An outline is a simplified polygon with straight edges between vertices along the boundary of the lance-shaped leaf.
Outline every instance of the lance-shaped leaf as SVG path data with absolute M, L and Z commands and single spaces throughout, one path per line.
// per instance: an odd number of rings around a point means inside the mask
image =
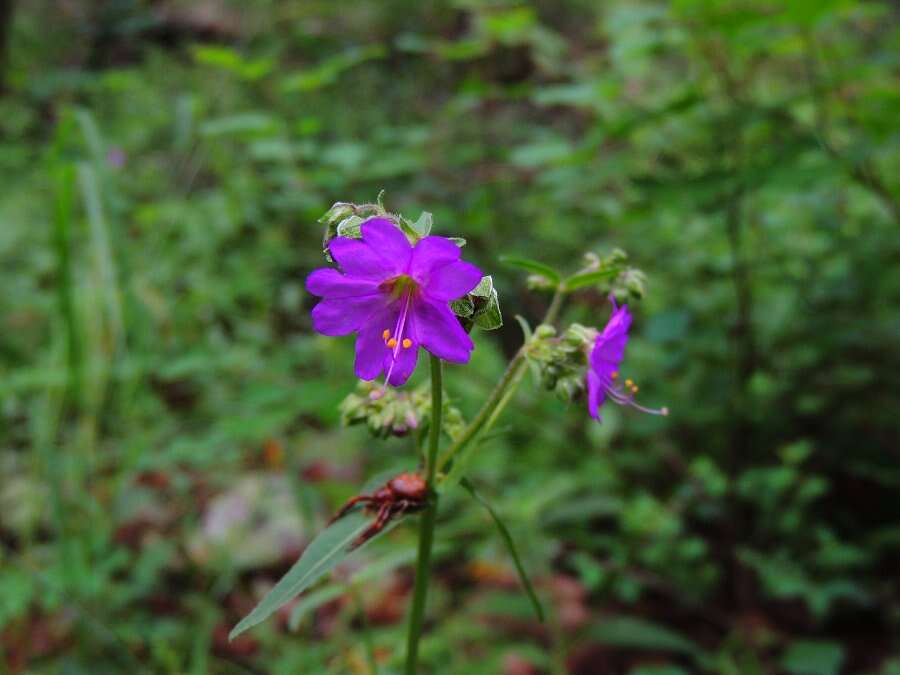
M 263 621 L 292 600 L 343 561 L 385 534 L 402 521 L 402 517 L 396 519 L 360 546 L 354 549 L 353 544 L 357 539 L 372 523 L 373 516 L 361 508 L 332 523 L 316 536 L 293 566 L 249 614 L 236 625 L 229 635 L 229 641 Z M 385 482 L 389 476 L 385 473 L 377 476 L 364 486 L 363 493 L 368 493 Z
M 676 632 L 664 626 L 631 616 L 612 616 L 590 628 L 588 633 L 592 639 L 605 644 L 613 646 L 677 652 L 695 656 L 702 656 L 702 649 L 691 640 Z
M 568 278 L 565 283 L 565 290 L 571 291 L 609 281 L 615 279 L 622 271 L 622 267 L 617 267 L 610 269 L 603 269 L 574 275 Z
M 556 270 L 549 266 L 540 262 L 517 256 L 504 255 L 500 257 L 500 261 L 506 265 L 522 269 L 542 277 L 555 287 L 559 285 L 561 281 L 561 276 Z
M 462 478 L 460 483 L 476 501 L 484 507 L 490 515 L 495 523 L 502 538 L 508 549 L 522 584 L 530 600 L 539 621 L 544 622 L 544 610 L 525 571 L 510 533 L 498 515 L 485 499 L 476 491 L 473 484 L 466 478 Z

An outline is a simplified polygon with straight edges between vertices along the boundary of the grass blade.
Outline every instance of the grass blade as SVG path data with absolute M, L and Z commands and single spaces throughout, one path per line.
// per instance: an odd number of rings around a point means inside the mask
M 512 558 L 518 574 L 540 622 L 544 621 L 545 614 L 541 604 L 527 575 L 522 564 L 511 535 L 505 525 L 491 506 L 475 489 L 472 483 L 466 478 L 462 478 L 460 484 L 468 491 L 470 495 L 486 509 L 494 521 L 502 538 L 506 545 Z

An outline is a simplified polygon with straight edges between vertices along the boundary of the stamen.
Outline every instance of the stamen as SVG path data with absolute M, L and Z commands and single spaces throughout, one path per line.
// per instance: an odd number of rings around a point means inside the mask
M 408 338 L 404 338 L 402 342 L 402 346 L 407 349 L 411 347 L 412 345 L 412 340 Z
M 383 338 L 384 340 L 388 340 L 389 337 L 390 339 L 391 332 L 389 329 L 385 329 L 383 332 Z
M 663 407 L 659 409 L 653 409 L 645 407 L 637 403 L 634 398 L 634 394 L 638 391 L 638 387 L 632 383 L 627 394 L 619 387 L 610 386 L 606 386 L 605 390 L 608 396 L 615 402 L 621 405 L 631 407 L 648 414 L 666 416 L 670 413 L 668 407 Z M 626 385 L 630 381 L 626 380 Z
M 392 338 L 388 340 L 387 345 L 390 348 L 394 348 L 398 344 L 396 339 Z
M 626 379 L 625 384 L 626 387 L 631 388 L 633 385 L 633 380 L 629 378 L 630 379 Z
M 610 375 L 611 379 L 615 380 L 616 379 L 620 376 L 619 375 L 618 371 L 613 371 Z

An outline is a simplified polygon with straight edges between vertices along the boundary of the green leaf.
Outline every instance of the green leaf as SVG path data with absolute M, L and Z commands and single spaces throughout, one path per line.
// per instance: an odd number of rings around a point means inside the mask
M 295 564 L 269 592 L 252 611 L 237 624 L 229 635 L 229 641 L 263 621 L 321 578 L 349 556 L 364 548 L 389 531 L 400 522 L 398 518 L 358 548 L 349 550 L 353 543 L 371 524 L 373 518 L 362 509 L 351 513 L 331 524 L 312 541 Z
M 782 668 L 793 675 L 836 675 L 840 672 L 845 656 L 843 647 L 839 643 L 823 641 L 807 641 L 799 640 L 791 643 L 787 648 L 781 659 Z
M 542 263 L 521 257 L 505 255 L 500 257 L 500 261 L 504 264 L 524 270 L 543 277 L 558 287 L 562 279 L 560 274 L 551 267 Z
M 356 47 L 330 57 L 307 69 L 285 77 L 281 83 L 282 91 L 287 92 L 306 92 L 315 90 L 335 83 L 343 72 L 357 65 L 373 59 L 381 58 L 387 53 L 384 46 L 377 44 L 361 47 Z
M 214 119 L 204 122 L 200 127 L 200 133 L 205 136 L 210 137 L 233 135 L 253 136 L 277 133 L 280 125 L 275 118 L 267 114 L 259 112 L 244 112 Z
M 345 582 L 328 585 L 304 596 L 293 608 L 288 624 L 290 630 L 296 630 L 303 616 L 335 598 L 339 597 L 348 591 L 351 587 L 376 578 L 404 565 L 412 563 L 416 558 L 417 550 L 414 546 L 381 558 L 355 573 L 352 578 Z M 438 554 L 437 548 L 434 553 Z
M 491 506 L 475 489 L 472 483 L 466 478 L 462 478 L 459 483 L 468 491 L 470 495 L 486 509 L 494 521 L 503 540 L 507 547 L 512 558 L 521 582 L 527 593 L 539 621 L 544 622 L 544 611 L 522 564 L 511 535 L 505 525 Z
M 601 643 L 619 647 L 629 647 L 676 652 L 693 655 L 701 655 L 701 649 L 696 644 L 679 634 L 669 629 L 651 622 L 629 616 L 621 616 L 611 618 L 592 627 L 589 632 L 591 638 Z
M 267 75 L 273 70 L 275 63 L 271 58 L 248 59 L 235 50 L 228 47 L 212 45 L 197 45 L 192 50 L 194 60 L 199 64 L 212 66 L 231 72 L 248 81 L 255 81 Z
M 577 274 L 570 277 L 565 281 L 565 290 L 571 291 L 590 286 L 616 278 L 622 270 L 618 268 L 593 271 L 581 274 Z

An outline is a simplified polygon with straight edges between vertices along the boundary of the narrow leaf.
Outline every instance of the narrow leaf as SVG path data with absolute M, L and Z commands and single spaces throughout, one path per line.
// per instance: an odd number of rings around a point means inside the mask
M 604 644 L 620 647 L 627 647 L 678 652 L 696 656 L 702 654 L 700 647 L 687 638 L 663 626 L 638 618 L 627 616 L 616 616 L 609 619 L 592 627 L 588 632 L 591 638 Z
M 400 567 L 413 563 L 418 555 L 415 546 L 393 553 L 373 562 L 357 572 L 349 580 L 329 584 L 303 597 L 295 606 L 290 617 L 288 626 L 291 631 L 296 630 L 305 615 L 333 599 L 346 593 L 354 586 L 358 587 L 363 583 L 387 574 Z M 437 545 L 432 555 L 437 558 L 446 553 L 450 547 Z
M 544 611 L 522 564 L 511 535 L 505 525 L 491 506 L 475 489 L 472 483 L 466 478 L 462 478 L 460 484 L 468 491 L 470 495 L 486 509 L 494 521 L 502 538 L 506 545 L 512 558 L 520 579 L 532 604 L 535 612 L 540 622 L 544 621 Z
M 620 274 L 622 268 L 612 268 L 579 274 L 569 277 L 565 282 L 565 290 L 570 291 L 593 285 L 613 279 Z
M 509 266 L 519 268 L 546 278 L 555 285 L 559 285 L 561 281 L 561 277 L 559 273 L 551 267 L 542 263 L 522 257 L 505 255 L 500 257 L 500 261 Z
M 373 541 L 392 529 L 400 520 L 394 521 L 358 548 L 351 551 L 352 543 L 372 524 L 372 515 L 361 510 L 350 513 L 330 525 L 312 541 L 295 564 L 250 613 L 239 622 L 229 635 L 229 641 L 263 621 L 325 575 L 349 556 L 366 547 Z

